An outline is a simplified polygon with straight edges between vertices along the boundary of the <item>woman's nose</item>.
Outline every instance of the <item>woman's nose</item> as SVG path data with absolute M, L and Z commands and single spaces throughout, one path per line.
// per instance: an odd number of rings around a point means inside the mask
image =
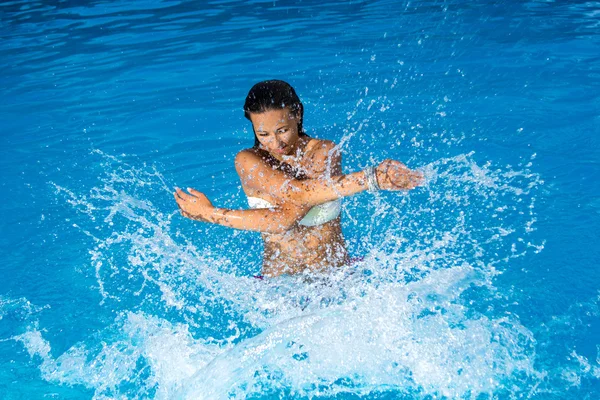
M 283 147 L 282 146 L 284 143 L 279 136 L 275 135 L 273 142 L 275 144 L 279 147 Z

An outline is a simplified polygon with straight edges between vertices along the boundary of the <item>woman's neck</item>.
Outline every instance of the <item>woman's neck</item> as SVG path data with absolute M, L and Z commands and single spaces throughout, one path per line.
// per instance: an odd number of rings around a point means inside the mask
M 303 171 L 302 162 L 307 146 L 311 139 L 309 136 L 302 136 L 298 141 L 302 140 L 303 143 L 299 143 L 299 146 L 294 155 L 283 156 L 281 159 L 263 149 L 257 149 L 259 153 L 271 166 L 280 170 L 292 177 L 300 180 L 308 178 L 307 174 Z

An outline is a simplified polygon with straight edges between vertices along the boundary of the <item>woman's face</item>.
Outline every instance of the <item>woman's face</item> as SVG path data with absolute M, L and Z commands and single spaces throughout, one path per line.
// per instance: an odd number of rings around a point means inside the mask
M 251 113 L 250 116 L 254 131 L 262 147 L 277 159 L 282 159 L 282 156 L 295 154 L 299 144 L 298 119 L 297 115 L 289 110 L 289 108 L 285 108 L 280 110 L 270 110 L 260 113 Z

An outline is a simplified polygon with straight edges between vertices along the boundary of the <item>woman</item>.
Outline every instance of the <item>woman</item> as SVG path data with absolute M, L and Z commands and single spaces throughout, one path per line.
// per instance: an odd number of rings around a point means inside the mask
M 183 215 L 192 219 L 218 224 L 238 229 L 260 231 L 264 241 L 263 276 L 271 277 L 342 266 L 349 261 L 341 229 L 340 216 L 341 198 L 367 190 L 409 190 L 419 185 L 422 179 L 421 174 L 408 169 L 399 162 L 388 159 L 376 167 L 346 175 L 342 175 L 340 151 L 333 142 L 309 137 L 303 129 L 303 106 L 293 88 L 283 81 L 271 80 L 254 84 L 247 97 L 244 108 L 246 118 L 252 122 L 256 142 L 252 148 L 243 150 L 235 157 L 235 165 L 251 210 L 233 210 L 214 207 L 205 195 L 193 189 L 188 189 L 188 194 L 177 187 L 174 195 Z

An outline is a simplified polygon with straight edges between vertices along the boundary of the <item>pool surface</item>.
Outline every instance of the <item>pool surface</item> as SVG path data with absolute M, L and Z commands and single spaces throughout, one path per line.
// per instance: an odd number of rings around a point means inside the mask
M 46 1 L 0 2 L 0 183 L 0 398 L 5 399 L 592 399 L 600 398 L 600 53 L 600 3 L 595 1 L 234 1 Z M 291 82 L 305 105 L 305 127 L 311 136 L 334 140 L 342 146 L 344 171 L 352 172 L 392 157 L 424 172 L 427 185 L 409 193 L 365 193 L 343 200 L 343 228 L 350 253 L 363 261 L 308 281 L 288 276 L 263 281 L 252 278 L 261 271 L 261 236 L 188 220 L 179 215 L 172 196 L 174 186 L 201 189 L 218 207 L 247 208 L 233 164 L 235 153 L 253 144 L 252 130 L 241 108 L 252 84 L 273 77 Z

